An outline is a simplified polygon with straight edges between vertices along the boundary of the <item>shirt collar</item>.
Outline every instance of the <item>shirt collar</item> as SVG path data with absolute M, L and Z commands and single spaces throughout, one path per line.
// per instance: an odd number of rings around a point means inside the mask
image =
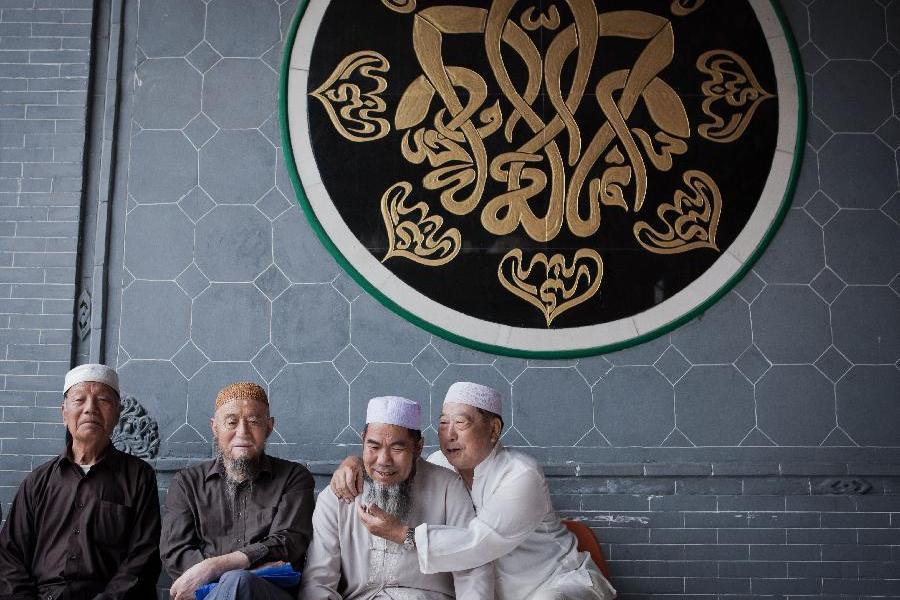
M 122 452 L 115 448 L 111 440 L 91 468 L 93 468 L 103 465 L 115 469 L 121 460 Z M 59 455 L 57 465 L 60 467 L 69 465 L 81 468 L 71 457 L 71 444 L 67 444 Z

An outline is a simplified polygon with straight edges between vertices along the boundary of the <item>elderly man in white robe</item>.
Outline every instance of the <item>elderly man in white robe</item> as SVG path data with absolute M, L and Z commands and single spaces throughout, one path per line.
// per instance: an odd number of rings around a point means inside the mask
M 474 515 L 471 500 L 459 476 L 454 472 L 426 462 L 420 458 L 422 447 L 420 406 L 415 402 L 401 397 L 378 397 L 370 400 L 367 409 L 366 426 L 362 432 L 363 452 L 363 492 L 354 503 L 342 503 L 329 487 L 320 493 L 313 515 L 313 538 L 309 549 L 300 589 L 300 600 L 413 600 L 446 600 L 454 597 L 474 600 L 494 598 L 494 577 L 491 565 L 444 569 L 426 572 L 420 571 L 412 528 L 406 529 L 400 538 L 390 540 L 374 536 L 367 530 L 359 516 L 374 511 L 402 522 L 417 525 L 426 523 L 465 528 Z
M 577 540 L 562 524 L 552 506 L 548 488 L 542 470 L 532 457 L 502 447 L 498 439 L 503 428 L 500 393 L 489 387 L 469 382 L 457 382 L 450 387 L 444 401 L 439 428 L 440 451 L 432 454 L 428 461 L 457 471 L 470 491 L 477 515 L 465 526 L 446 525 L 427 521 L 419 526 L 376 509 L 360 515 L 361 520 L 373 535 L 396 541 L 409 536 L 412 529 L 421 572 L 431 573 L 476 567 L 493 561 L 496 575 L 496 598 L 503 600 L 608 600 L 615 597 L 615 591 L 603 576 L 588 554 L 577 550 Z M 344 502 L 358 494 L 359 459 L 351 457 L 344 462 L 331 481 L 336 493 Z

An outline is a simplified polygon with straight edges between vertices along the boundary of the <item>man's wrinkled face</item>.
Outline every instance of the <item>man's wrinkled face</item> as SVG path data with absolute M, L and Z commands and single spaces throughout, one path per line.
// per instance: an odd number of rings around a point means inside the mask
M 488 457 L 499 436 L 499 424 L 496 419 L 482 415 L 476 408 L 468 404 L 444 402 L 438 430 L 440 447 L 444 455 L 455 468 L 464 470 L 473 469 Z
M 65 395 L 62 407 L 62 414 L 65 425 L 74 440 L 84 443 L 95 443 L 108 438 L 119 421 L 120 411 L 119 397 L 113 389 L 105 384 L 97 382 L 82 382 L 71 387 Z
M 220 452 L 224 458 L 231 460 L 255 460 L 261 456 L 265 448 L 265 443 L 274 428 L 274 419 L 269 416 L 268 405 L 257 400 L 245 399 L 236 399 L 225 403 L 217 409 L 211 421 L 212 429 Z
M 372 423 L 366 426 L 363 437 L 363 461 L 366 472 L 373 481 L 383 485 L 395 485 L 406 481 L 409 477 L 413 470 L 415 462 L 421 452 L 423 444 L 422 440 L 416 441 L 408 429 L 395 425 L 376 423 Z

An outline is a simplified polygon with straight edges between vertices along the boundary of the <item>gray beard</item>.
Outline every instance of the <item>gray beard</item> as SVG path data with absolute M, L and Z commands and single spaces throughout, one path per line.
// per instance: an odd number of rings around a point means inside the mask
M 236 495 L 240 486 L 246 482 L 252 491 L 252 483 L 259 470 L 259 459 L 252 459 L 245 457 L 234 459 L 226 456 L 219 445 L 217 437 L 214 437 L 215 450 L 216 458 L 221 461 L 225 471 L 225 480 L 226 490 L 233 499 Z
M 368 474 L 364 474 L 363 502 L 367 505 L 374 504 L 392 516 L 404 522 L 410 511 L 412 502 L 412 484 L 414 472 L 405 481 L 392 485 L 385 485 L 374 481 Z

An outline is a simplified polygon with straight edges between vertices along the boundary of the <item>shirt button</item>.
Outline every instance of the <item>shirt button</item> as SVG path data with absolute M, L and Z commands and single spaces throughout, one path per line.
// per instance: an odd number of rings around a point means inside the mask
M 238 517 L 242 517 L 242 512 L 238 512 L 237 515 Z
M 75 535 L 77 535 L 81 532 L 80 531 L 78 528 L 76 528 L 72 530 Z
M 69 555 L 69 559 L 71 559 L 73 560 L 77 558 L 77 554 L 74 553 Z

